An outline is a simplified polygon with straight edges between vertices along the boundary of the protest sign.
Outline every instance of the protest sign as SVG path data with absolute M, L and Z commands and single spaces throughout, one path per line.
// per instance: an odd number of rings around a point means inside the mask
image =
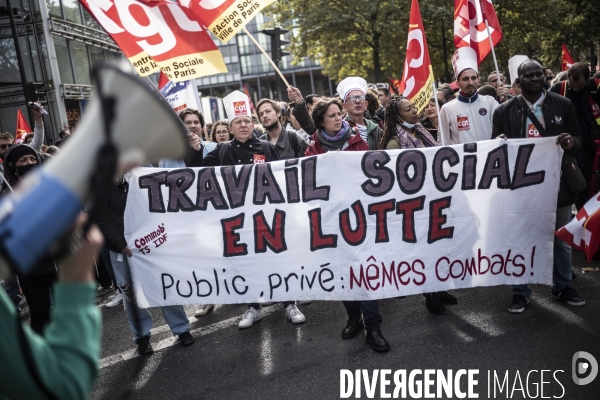
M 171 2 L 152 7 L 135 0 L 80 0 L 81 3 L 118 45 L 140 75 L 145 76 L 161 70 L 171 81 L 178 82 L 227 71 L 222 55 L 208 33 L 194 18 L 193 14 L 187 7 Z
M 138 302 L 143 307 L 182 304 L 242 303 L 310 299 L 317 300 L 368 300 L 467 287 L 532 283 L 551 284 L 552 277 L 554 226 L 562 150 L 551 137 L 533 140 L 495 140 L 445 147 L 390 151 L 336 152 L 294 160 L 225 167 L 170 169 L 142 168 L 132 171 L 128 177 L 130 187 L 125 214 L 125 237 L 133 254 L 130 265 Z

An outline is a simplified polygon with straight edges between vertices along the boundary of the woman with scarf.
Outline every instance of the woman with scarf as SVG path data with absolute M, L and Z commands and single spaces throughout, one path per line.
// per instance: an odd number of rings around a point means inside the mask
M 350 126 L 344 119 L 342 102 L 338 98 L 322 99 L 314 105 L 312 113 L 312 120 L 315 129 L 312 137 L 313 141 L 306 150 L 305 156 L 311 156 L 325 153 L 331 151 L 368 151 L 368 145 L 362 138 L 356 129 Z M 382 318 L 379 312 L 377 299 L 368 301 L 343 301 L 348 317 L 347 324 L 342 331 L 342 339 L 350 339 L 367 330 L 366 343 L 372 350 L 379 352 L 386 352 L 390 350 L 389 344 L 382 334 L 380 329 Z
M 361 137 L 357 130 L 351 127 L 349 123 L 344 120 L 343 109 L 341 101 L 335 98 L 321 100 L 313 107 L 312 118 L 316 130 L 312 137 L 313 141 L 305 152 L 305 156 L 309 156 L 321 154 L 331 151 L 364 151 L 368 150 L 368 145 Z
M 424 148 L 437 146 L 436 140 L 419 122 L 419 117 L 418 112 L 410 100 L 400 95 L 391 98 L 386 107 L 384 132 L 378 148 L 381 150 Z M 445 314 L 445 309 L 444 304 L 457 304 L 457 298 L 445 291 L 434 293 L 424 293 L 426 300 L 426 307 L 432 314 L 441 315 Z

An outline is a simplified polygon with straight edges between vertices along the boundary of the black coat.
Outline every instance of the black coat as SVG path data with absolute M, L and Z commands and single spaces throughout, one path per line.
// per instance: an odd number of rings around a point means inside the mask
M 124 181 L 119 181 L 112 184 L 102 195 L 98 200 L 98 218 L 97 223 L 105 238 L 110 250 L 114 252 L 120 253 L 127 245 L 124 234 L 124 215 L 128 191 L 128 183 Z
M 567 151 L 568 154 L 575 155 L 581 147 L 581 134 L 574 108 L 570 100 L 550 92 L 546 92 L 546 97 L 542 104 L 542 111 L 544 116 L 545 128 L 545 137 L 557 136 L 563 133 L 568 133 L 574 138 L 574 147 Z M 522 96 L 516 96 L 498 106 L 495 111 L 493 117 L 493 123 L 492 138 L 494 138 L 504 133 L 508 138 L 527 138 L 526 126 L 527 116 L 527 112 L 521 105 L 518 100 Z
M 234 165 L 253 164 L 253 159 L 255 154 L 260 155 L 265 155 L 266 162 L 277 161 L 281 159 L 277 148 L 271 143 L 252 137 L 245 142 L 239 142 L 235 139 L 228 142 L 218 144 L 216 148 L 205 156 L 203 156 L 201 151 L 195 152 L 195 158 L 186 163 L 188 167 L 211 166 L 227 166 Z M 222 158 L 220 157 L 223 145 L 226 147 Z M 268 155 L 263 150 L 264 146 L 268 146 Z

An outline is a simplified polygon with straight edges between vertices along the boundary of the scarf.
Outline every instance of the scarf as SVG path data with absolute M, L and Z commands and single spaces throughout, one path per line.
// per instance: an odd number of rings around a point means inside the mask
M 352 131 L 347 121 L 343 121 L 341 129 L 332 137 L 327 134 L 323 129 L 319 129 L 317 133 L 321 146 L 328 151 L 335 151 L 340 150 L 343 146 L 350 138 Z
M 437 142 L 425 128 L 418 122 L 414 127 L 414 135 L 408 131 L 400 124 L 396 124 L 396 133 L 398 134 L 401 148 L 414 148 L 433 147 L 437 146 Z

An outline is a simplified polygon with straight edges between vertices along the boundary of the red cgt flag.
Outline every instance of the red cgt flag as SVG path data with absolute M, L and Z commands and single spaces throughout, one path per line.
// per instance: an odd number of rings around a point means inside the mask
M 579 250 L 585 253 L 588 262 L 591 261 L 600 244 L 600 195 L 596 194 L 580 209 L 575 218 L 565 226 L 556 231 L 556 236 L 564 241 L 575 249 Z
M 155 3 L 152 7 L 142 2 L 131 0 L 80 0 L 80 2 L 93 16 L 118 45 L 140 75 L 145 76 L 162 70 L 170 81 L 179 82 L 227 71 L 222 55 L 210 36 L 196 19 L 192 11 L 176 2 Z
M 454 43 L 457 48 L 464 47 L 472 47 L 476 52 L 478 56 L 478 66 L 485 58 L 492 50 L 485 21 L 487 19 L 489 26 L 489 30 L 492 40 L 495 47 L 502 38 L 502 32 L 501 27 L 491 0 L 454 0 L 455 7 L 454 12 Z
M 420 113 L 425 107 L 433 94 L 433 73 L 431 64 L 420 11 L 417 0 L 412 0 L 409 23 L 408 38 L 403 78 L 398 91 L 411 100 Z
M 574 61 L 567 48 L 565 44 L 563 42 L 562 45 L 562 54 L 561 71 L 565 71 L 569 69 L 572 64 L 574 64 Z
M 18 109 L 17 112 L 17 116 L 16 131 L 15 140 L 24 140 L 25 135 L 27 135 L 27 133 L 32 132 L 32 131 L 26 119 L 20 109 Z

